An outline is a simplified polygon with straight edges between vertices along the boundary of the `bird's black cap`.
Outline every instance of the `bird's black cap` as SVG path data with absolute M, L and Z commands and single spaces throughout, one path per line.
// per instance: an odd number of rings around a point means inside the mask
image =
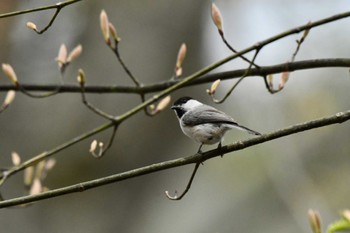
M 171 108 L 173 108 L 177 106 L 181 106 L 181 105 L 186 103 L 188 101 L 192 99 L 193 99 L 193 98 L 186 96 L 187 97 L 182 97 L 176 100 Z

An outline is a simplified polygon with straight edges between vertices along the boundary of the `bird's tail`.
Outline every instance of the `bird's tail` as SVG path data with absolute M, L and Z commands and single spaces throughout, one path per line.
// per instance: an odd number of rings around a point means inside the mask
M 241 130 L 248 132 L 250 134 L 256 135 L 258 136 L 262 134 L 258 132 L 250 129 L 244 126 L 237 124 L 233 125 L 232 126 L 234 127 Z

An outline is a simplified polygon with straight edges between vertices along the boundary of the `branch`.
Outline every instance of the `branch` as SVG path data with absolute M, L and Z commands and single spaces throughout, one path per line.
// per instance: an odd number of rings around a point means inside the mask
M 64 2 L 60 2 L 53 5 L 45 6 L 37 8 L 32 9 L 22 10 L 12 12 L 1 14 L 0 15 L 0 19 L 3 18 L 11 17 L 19 15 L 31 13 L 35 12 L 48 10 L 61 8 L 61 9 L 66 6 L 67 6 L 83 0 L 71 0 Z
M 209 74 L 203 76 L 182 86 L 184 87 L 213 82 L 218 79 L 225 80 L 239 78 L 246 73 L 246 77 L 257 76 L 265 76 L 269 74 L 273 74 L 285 72 L 291 72 L 301 70 L 320 68 L 341 67 L 346 68 L 350 68 L 350 59 L 346 58 L 329 58 L 325 59 L 321 59 L 307 60 L 287 63 L 283 63 L 271 66 L 263 66 L 258 69 L 252 67 L 247 74 L 247 69 L 241 69 L 217 73 Z M 177 80 L 171 80 L 168 81 L 136 87 L 138 86 L 119 86 L 115 85 L 97 86 L 89 86 L 87 84 L 84 88 L 85 93 L 122 93 L 145 94 L 161 91 L 181 81 Z M 81 93 L 81 88 L 77 85 L 63 85 L 61 86 L 53 85 L 20 84 L 20 85 L 28 91 L 51 91 L 60 87 L 59 92 L 62 93 Z M 0 85 L 0 92 L 4 92 L 10 90 L 19 90 L 13 85 Z
M 259 144 L 294 134 L 305 131 L 329 125 L 341 123 L 350 120 L 350 110 L 344 112 L 340 112 L 331 116 L 297 124 L 266 134 L 253 138 L 242 141 L 239 141 L 220 148 L 209 151 L 202 154 L 197 154 L 186 157 L 150 165 L 132 170 L 93 180 L 80 183 L 34 195 L 15 198 L 3 201 L 0 202 L 0 208 L 15 206 L 32 202 L 51 198 L 77 192 L 82 192 L 86 190 L 132 178 L 168 169 L 186 165 L 189 164 L 196 164 L 212 158 L 220 156 L 227 153 L 244 149 Z

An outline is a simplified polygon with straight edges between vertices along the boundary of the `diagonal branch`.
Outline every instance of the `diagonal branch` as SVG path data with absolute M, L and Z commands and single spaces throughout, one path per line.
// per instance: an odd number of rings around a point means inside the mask
M 77 192 L 82 192 L 86 190 L 132 178 L 168 169 L 195 163 L 202 162 L 209 159 L 220 156 L 227 153 L 244 149 L 259 144 L 301 132 L 329 125 L 342 123 L 346 121 L 350 120 L 350 110 L 337 113 L 331 116 L 296 124 L 289 127 L 278 130 L 253 138 L 242 141 L 239 141 L 220 148 L 209 151 L 202 154 L 197 154 L 190 156 L 146 166 L 132 170 L 97 179 L 84 182 L 34 195 L 15 198 L 3 201 L 0 202 L 0 208 L 15 206 L 32 202 L 51 198 Z

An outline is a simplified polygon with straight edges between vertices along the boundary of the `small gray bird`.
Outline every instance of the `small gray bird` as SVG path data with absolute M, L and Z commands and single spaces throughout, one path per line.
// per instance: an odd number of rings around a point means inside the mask
M 181 129 L 185 135 L 193 139 L 197 142 L 201 144 L 198 150 L 198 153 L 202 153 L 201 149 L 203 144 L 207 144 L 211 145 L 219 142 L 218 148 L 221 148 L 221 141 L 225 133 L 229 130 L 234 128 L 245 131 L 251 134 L 257 135 L 261 135 L 260 133 L 238 124 L 234 119 L 225 113 L 216 109 L 216 108 L 206 105 L 190 97 L 182 97 L 176 100 L 171 108 L 175 111 L 180 124 Z

